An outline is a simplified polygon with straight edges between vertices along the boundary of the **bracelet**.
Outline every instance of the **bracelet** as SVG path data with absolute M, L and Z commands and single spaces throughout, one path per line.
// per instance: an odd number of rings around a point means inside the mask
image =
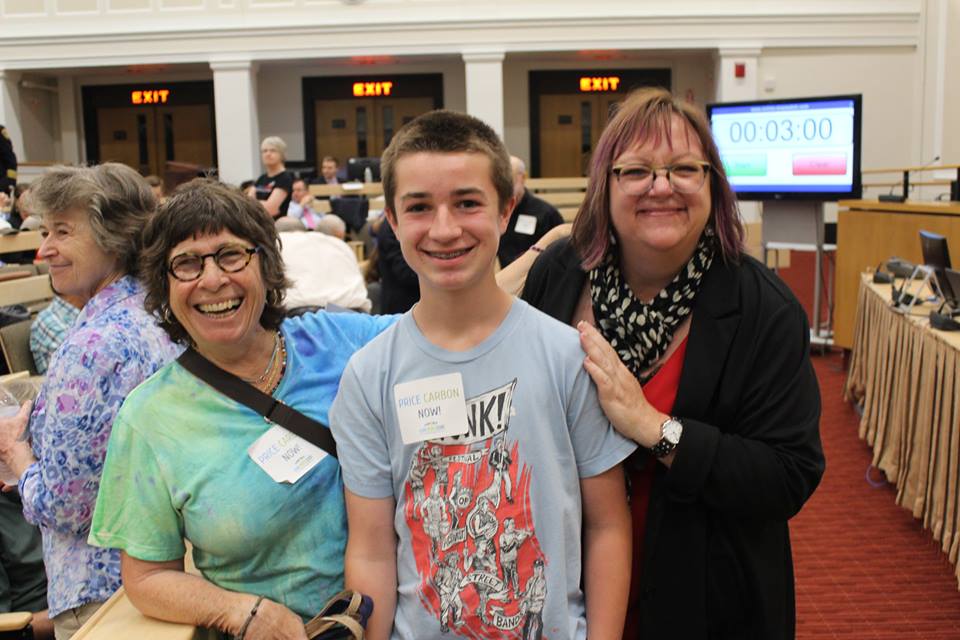
M 544 249 L 536 245 L 530 245 L 529 250 L 534 252 L 537 253 L 541 253 L 545 250 Z
M 265 596 L 261 595 L 257 599 L 248 616 L 241 628 L 239 635 L 235 636 L 236 640 L 243 640 L 248 629 L 258 611 L 258 609 Z

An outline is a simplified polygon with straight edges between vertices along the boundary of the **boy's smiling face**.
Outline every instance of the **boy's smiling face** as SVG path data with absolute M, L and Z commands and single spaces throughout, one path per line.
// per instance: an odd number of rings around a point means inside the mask
M 492 162 L 482 153 L 457 152 L 453 153 L 419 152 L 403 156 L 395 162 L 396 194 L 389 220 L 400 243 L 405 260 L 419 276 L 421 295 L 431 290 L 444 291 L 465 291 L 494 278 L 494 264 L 501 234 L 505 231 L 514 200 L 500 204 L 492 180 Z

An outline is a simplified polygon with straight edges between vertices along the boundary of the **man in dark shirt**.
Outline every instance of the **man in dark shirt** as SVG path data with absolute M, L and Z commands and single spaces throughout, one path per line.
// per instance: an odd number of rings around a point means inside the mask
M 514 197 L 518 200 L 510 218 L 507 229 L 501 238 L 498 252 L 498 256 L 501 267 L 505 267 L 535 244 L 547 231 L 563 223 L 563 218 L 557 209 L 550 204 L 530 193 L 525 187 L 526 170 L 523 162 L 519 157 L 511 156 L 514 181 Z
M 378 269 L 381 281 L 381 300 L 380 313 L 386 314 L 403 313 L 412 307 L 420 298 L 419 280 L 417 275 L 406 262 L 401 251 L 400 244 L 388 222 L 384 220 L 380 226 L 377 233 Z
M 0 192 L 9 196 L 11 187 L 15 186 L 17 179 L 17 159 L 8 133 L 4 126 L 0 123 Z
M 46 578 L 42 557 L 40 531 L 23 518 L 21 504 L 16 493 L 1 493 L 0 498 L 0 613 L 24 611 L 33 613 L 34 638 L 53 639 L 53 627 L 47 615 Z

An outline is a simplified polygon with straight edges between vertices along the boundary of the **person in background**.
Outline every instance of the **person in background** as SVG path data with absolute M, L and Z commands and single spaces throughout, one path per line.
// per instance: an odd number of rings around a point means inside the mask
M 340 181 L 338 174 L 339 168 L 339 163 L 336 157 L 330 156 L 324 156 L 321 162 L 320 175 L 316 182 L 319 184 L 338 184 Z
M 120 554 L 116 550 L 95 548 L 86 542 L 107 446 L 116 413 L 127 394 L 180 351 L 144 310 L 144 292 L 136 274 L 143 229 L 155 208 L 155 200 L 146 182 L 135 170 L 116 162 L 90 167 L 52 167 L 32 186 L 29 202 L 32 210 L 41 216 L 43 239 L 37 255 L 48 263 L 54 290 L 83 302 L 83 308 L 60 348 L 54 354 L 33 408 L 26 402 L 16 416 L 0 419 L 0 460 L 14 472 L 26 520 L 40 526 L 48 581 L 48 604 L 58 640 L 67 640 L 120 587 Z
M 293 218 L 298 219 L 302 222 L 306 229 L 314 230 L 319 222 L 325 217 L 325 214 L 318 212 L 313 209 L 314 203 L 314 198 L 310 193 L 305 180 L 298 178 L 293 180 L 292 189 L 291 200 L 287 211 L 287 215 Z
M 291 283 L 287 291 L 287 305 L 290 310 L 325 308 L 329 305 L 358 311 L 369 312 L 371 308 L 362 272 L 353 251 L 344 241 L 323 233 L 307 232 L 300 221 L 289 217 L 284 217 L 277 220 L 285 271 Z
M 125 591 L 136 608 L 155 618 L 215 628 L 246 640 L 307 640 L 303 622 L 315 615 L 327 599 L 343 589 L 343 557 L 346 538 L 346 520 L 340 466 L 334 456 L 317 457 L 305 468 L 268 466 L 268 452 L 289 434 L 193 375 L 178 362 L 170 363 L 138 388 L 123 405 L 111 438 L 90 535 L 92 544 L 121 550 Z M 395 320 L 358 313 L 309 313 L 285 319 L 286 280 L 276 224 L 258 206 L 230 187 L 206 180 L 194 180 L 180 187 L 145 228 L 142 271 L 147 291 L 146 305 L 170 337 L 251 386 L 323 424 L 348 357 Z M 193 543 L 193 560 L 201 575 L 184 572 L 185 538 Z M 323 242 L 332 239 L 302 232 Z M 255 455 L 249 449 L 257 442 L 261 447 Z M 276 455 L 272 464 L 284 465 Z
M 805 312 L 788 288 L 766 267 L 744 253 L 742 222 L 707 120 L 699 109 L 661 89 L 649 88 L 628 95 L 607 124 L 592 155 L 586 198 L 575 220 L 571 239 L 551 245 L 533 265 L 522 297 L 557 318 L 578 327 L 587 357 L 584 365 L 597 384 L 601 403 L 615 428 L 641 446 L 628 463 L 634 538 L 632 582 L 625 637 L 697 640 L 790 640 L 795 630 L 794 582 L 788 523 L 818 486 L 825 464 L 819 433 L 820 395 L 809 355 L 809 331 Z
M 55 292 L 54 296 L 49 305 L 39 312 L 31 325 L 29 345 L 38 375 L 45 375 L 48 367 L 49 360 L 64 341 L 69 331 L 73 326 L 82 308 L 83 302 L 82 297 L 61 295 Z
M 152 174 L 145 177 L 146 182 L 150 187 L 153 194 L 159 206 L 161 204 L 165 201 L 164 187 L 162 179 L 158 176 Z
M 275 219 L 286 214 L 290 203 L 293 186 L 293 177 L 285 168 L 285 156 L 287 145 L 282 139 L 276 136 L 268 136 L 261 142 L 261 159 L 264 167 L 265 173 L 258 177 L 254 184 L 252 191 L 248 190 L 263 206 L 270 216 Z
M 377 232 L 377 268 L 380 278 L 380 313 L 387 314 L 403 313 L 410 309 L 420 298 L 419 280 L 416 274 L 407 263 L 402 253 L 400 244 L 390 224 L 382 223 Z
M 52 640 L 54 636 L 53 625 L 48 616 L 46 595 L 47 581 L 42 558 L 41 537 L 39 529 L 25 521 L 19 496 L 14 492 L 0 493 L 0 613 L 17 612 L 29 612 L 33 614 L 31 624 L 34 640 Z
M 5 201 L 9 198 L 10 192 L 17 182 L 17 170 L 18 166 L 16 154 L 6 128 L 0 123 L 0 195 L 0 205 L 10 204 Z
M 328 215 L 319 220 L 315 230 L 320 233 L 333 237 L 341 241 L 345 241 L 346 237 L 346 224 L 340 216 L 332 215 Z
M 511 156 L 511 164 L 513 179 L 513 193 L 517 203 L 512 212 L 506 232 L 502 236 L 498 252 L 498 257 L 501 267 L 505 267 L 525 252 L 551 229 L 564 223 L 563 218 L 557 209 L 547 202 L 534 195 L 525 187 L 526 169 L 524 162 L 516 156 Z

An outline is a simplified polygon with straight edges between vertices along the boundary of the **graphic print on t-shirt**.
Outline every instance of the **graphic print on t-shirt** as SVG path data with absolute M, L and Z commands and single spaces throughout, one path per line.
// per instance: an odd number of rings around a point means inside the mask
M 536 536 L 530 497 L 531 468 L 518 459 L 518 444 L 508 444 L 508 429 L 512 407 L 512 395 L 518 381 L 513 381 L 467 400 L 469 431 L 466 435 L 425 442 L 414 454 L 403 495 L 405 520 L 411 533 L 411 543 L 420 580 L 418 594 L 424 606 L 438 618 L 442 633 L 453 632 L 456 636 L 488 640 L 504 638 L 542 639 L 542 613 L 546 596 L 545 559 Z

